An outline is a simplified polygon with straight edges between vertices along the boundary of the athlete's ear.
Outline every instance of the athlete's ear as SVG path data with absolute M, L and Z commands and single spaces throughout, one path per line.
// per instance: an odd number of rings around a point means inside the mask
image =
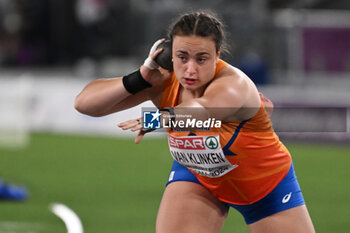
M 218 63 L 221 53 L 221 49 L 219 49 L 216 55 L 216 63 Z

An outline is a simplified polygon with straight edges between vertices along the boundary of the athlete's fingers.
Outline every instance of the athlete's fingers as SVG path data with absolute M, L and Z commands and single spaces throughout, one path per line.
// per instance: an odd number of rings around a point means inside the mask
M 119 124 L 118 123 L 118 127 L 122 128 L 124 130 L 130 129 L 133 133 L 134 132 L 138 130 L 139 130 L 139 132 L 135 139 L 135 143 L 137 144 L 142 140 L 144 135 L 149 132 L 153 131 L 153 129 L 143 129 L 142 126 L 142 118 L 143 117 L 135 119 L 126 121 Z
M 266 97 L 262 94 L 264 93 L 259 92 L 259 96 L 261 100 L 266 100 Z
M 150 58 L 154 60 L 162 51 L 163 53 L 164 48 L 160 48 L 158 49 L 154 52 L 155 53 L 150 54 Z
M 272 102 L 272 101 L 267 98 L 261 93 L 259 93 L 260 98 L 264 105 L 266 111 L 269 117 L 270 115 L 271 117 L 273 110 L 274 106 Z
M 151 55 L 156 51 L 158 46 L 162 43 L 164 43 L 165 39 L 166 38 L 162 38 L 162 39 L 157 40 L 153 45 L 151 48 L 149 55 Z
M 142 128 L 142 118 L 136 118 L 138 119 L 129 120 L 125 122 L 119 123 L 117 126 L 124 130 L 132 129 L 132 131 L 135 131 L 141 128 Z
M 162 43 L 164 43 L 165 39 L 164 37 L 163 39 L 157 40 L 153 45 L 150 51 L 149 55 L 144 62 L 144 66 L 151 70 L 158 69 L 159 65 L 153 60 L 157 57 L 157 55 L 163 51 L 163 49 L 157 49 L 158 46 Z
M 129 121 L 125 122 L 118 124 L 118 128 L 119 127 L 123 130 L 127 130 L 132 128 L 136 126 L 137 124 L 136 122 L 132 121 Z
M 138 121 L 137 120 L 137 125 L 136 125 L 130 130 L 133 132 L 138 131 L 136 130 L 141 130 L 142 129 L 142 125 L 139 119 L 137 119 Z

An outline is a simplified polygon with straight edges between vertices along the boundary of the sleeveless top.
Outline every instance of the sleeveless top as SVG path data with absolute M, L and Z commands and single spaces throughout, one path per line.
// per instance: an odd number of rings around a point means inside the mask
M 189 132 L 168 130 L 168 139 L 170 151 L 174 159 L 185 166 L 198 178 L 199 182 L 214 194 L 221 201 L 234 204 L 250 204 L 259 200 L 272 191 L 287 174 L 291 165 L 291 156 L 287 149 L 280 141 L 273 129 L 272 124 L 268 116 L 262 103 L 258 111 L 252 118 L 243 121 L 227 122 L 222 122 L 221 127 L 207 130 L 197 130 Z M 163 94 L 160 108 L 169 107 L 175 107 L 178 103 L 180 85 L 173 71 L 167 82 Z M 224 67 L 228 65 L 225 61 L 219 60 L 216 69 L 215 76 Z

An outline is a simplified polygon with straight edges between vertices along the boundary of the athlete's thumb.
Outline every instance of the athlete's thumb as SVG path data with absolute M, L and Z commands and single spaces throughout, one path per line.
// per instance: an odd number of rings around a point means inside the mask
M 153 129 L 143 129 L 141 128 L 138 134 L 135 139 L 135 144 L 138 144 L 143 138 L 145 134 L 151 132 L 155 130 Z
M 143 139 L 144 133 L 141 132 L 145 132 L 141 130 L 143 129 L 141 129 L 136 137 L 134 141 L 135 143 L 136 144 L 137 144 Z

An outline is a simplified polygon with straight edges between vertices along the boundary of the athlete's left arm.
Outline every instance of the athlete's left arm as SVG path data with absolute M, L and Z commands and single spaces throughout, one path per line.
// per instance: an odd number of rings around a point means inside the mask
M 190 116 L 199 120 L 206 120 L 209 118 L 214 118 L 217 120 L 228 121 L 232 121 L 232 118 L 235 118 L 237 111 L 243 107 L 252 107 L 247 109 L 253 110 L 260 106 L 260 101 L 268 103 L 269 106 L 273 107 L 272 102 L 266 98 L 261 94 L 259 95 L 255 86 L 245 74 L 240 74 L 238 70 L 237 74 L 225 74 L 217 78 L 210 83 L 201 97 L 185 101 L 173 108 L 176 116 L 176 120 L 185 120 L 180 117 L 186 116 Z M 140 130 L 135 139 L 135 143 L 139 143 L 143 137 L 150 130 L 142 129 L 142 125 L 138 122 L 142 122 L 142 118 L 127 121 L 118 125 L 124 130 L 130 130 L 135 131 Z M 247 119 L 253 116 L 249 112 L 247 117 L 242 117 Z M 168 112 L 162 112 L 165 115 L 170 113 Z M 170 119 L 169 115 L 167 118 Z
M 204 93 L 201 97 L 189 100 L 184 100 L 181 104 L 177 105 L 174 109 L 176 115 L 190 115 L 194 118 L 198 119 L 205 120 L 209 118 L 214 118 L 218 120 L 226 121 L 230 121 L 237 111 L 242 108 L 246 104 L 249 93 L 251 88 L 246 78 L 239 75 L 227 75 L 219 78 L 215 79 L 209 84 Z
M 236 76 L 224 75 L 214 80 L 210 83 L 201 97 L 189 100 L 185 100 L 180 104 L 173 108 L 175 115 L 175 120 L 185 120 L 189 116 L 198 120 L 206 120 L 210 118 L 214 118 L 217 120 L 229 121 L 229 117 L 235 114 L 245 103 L 248 95 L 249 86 L 244 77 Z M 140 130 L 135 139 L 136 144 L 140 142 L 144 135 L 150 130 L 142 129 L 142 125 L 138 123 L 143 121 L 141 118 L 127 121 L 117 125 L 124 130 L 128 130 L 135 131 Z M 165 111 L 161 113 L 165 119 L 170 119 L 169 112 Z

